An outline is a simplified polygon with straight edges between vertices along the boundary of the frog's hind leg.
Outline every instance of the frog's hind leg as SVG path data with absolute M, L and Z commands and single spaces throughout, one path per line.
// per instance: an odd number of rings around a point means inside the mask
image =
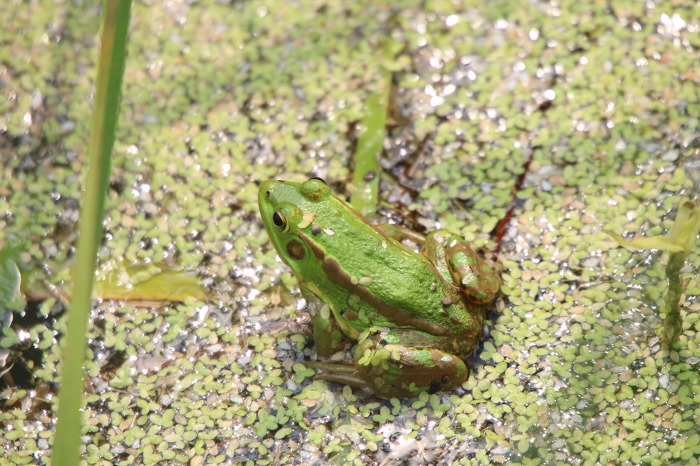
M 383 397 L 409 397 L 423 391 L 433 393 L 442 390 L 449 390 L 466 381 L 470 372 L 469 367 L 461 358 L 442 350 L 427 345 L 432 341 L 421 332 L 405 329 L 372 328 L 360 338 L 352 363 L 312 362 L 309 366 L 320 371 L 316 377 L 353 386 L 370 388 L 376 395 Z M 415 343 L 419 344 L 427 337 L 426 345 L 410 346 Z M 397 343 L 406 341 L 406 345 Z
M 431 346 L 434 342 L 422 332 L 406 329 L 381 329 L 375 328 L 370 330 L 366 338 L 360 340 L 355 350 L 354 361 L 357 373 L 379 396 L 411 396 L 424 391 L 431 393 L 444 390 L 449 390 L 463 383 L 468 379 L 470 372 L 469 366 L 458 356 Z
M 445 279 L 458 285 L 466 299 L 475 305 L 485 305 L 493 302 L 499 294 L 501 282 L 497 266 L 486 260 L 467 242 L 455 235 L 444 230 L 437 230 L 432 232 L 427 236 L 424 248 L 422 252 L 436 267 L 438 271 Z

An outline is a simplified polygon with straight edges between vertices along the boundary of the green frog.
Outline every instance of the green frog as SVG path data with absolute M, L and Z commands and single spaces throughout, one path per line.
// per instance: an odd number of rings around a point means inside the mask
M 260 184 L 258 197 L 259 209 L 267 232 L 280 257 L 293 271 L 305 296 L 312 294 L 324 302 L 309 305 L 316 349 L 321 357 L 328 357 L 340 348 L 345 338 L 357 343 L 352 361 L 311 363 L 322 379 L 370 389 L 381 397 L 408 397 L 423 391 L 433 392 L 451 389 L 467 380 L 470 370 L 465 358 L 471 355 L 480 341 L 486 312 L 499 293 L 501 281 L 496 267 L 481 257 L 468 242 L 445 230 L 435 230 L 425 236 L 398 226 L 370 224 L 346 203 L 333 195 L 328 185 L 320 178 L 312 178 L 302 183 L 269 180 Z M 419 254 L 402 243 L 408 239 L 423 247 Z

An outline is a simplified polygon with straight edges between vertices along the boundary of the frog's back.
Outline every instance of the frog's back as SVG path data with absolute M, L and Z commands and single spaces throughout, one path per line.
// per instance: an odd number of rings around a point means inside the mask
M 433 335 L 453 335 L 473 331 L 475 327 L 481 328 L 484 312 L 480 309 L 471 309 L 465 313 L 466 305 L 457 287 L 445 281 L 427 258 L 408 249 L 394 240 L 385 236 L 361 218 L 351 225 L 342 220 L 343 215 L 331 215 L 318 218 L 318 222 L 327 225 L 326 232 L 332 234 L 333 240 L 324 242 L 325 266 L 334 276 L 331 281 L 340 289 L 334 291 L 336 307 L 347 306 L 346 302 L 353 302 L 347 295 L 354 295 L 361 298 L 354 303 L 357 312 L 364 311 L 372 325 L 396 327 L 417 328 Z M 337 276 L 344 274 L 349 277 Z

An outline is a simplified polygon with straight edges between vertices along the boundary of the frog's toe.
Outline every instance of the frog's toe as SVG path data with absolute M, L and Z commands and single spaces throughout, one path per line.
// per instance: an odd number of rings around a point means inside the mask
M 355 366 L 350 364 L 316 361 L 309 361 L 304 364 L 317 371 L 316 376 L 321 379 L 361 388 L 368 386 L 368 383 L 362 378 L 358 376 Z

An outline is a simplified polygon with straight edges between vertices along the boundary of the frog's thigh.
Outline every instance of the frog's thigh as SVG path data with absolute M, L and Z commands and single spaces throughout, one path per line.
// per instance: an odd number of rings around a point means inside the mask
M 444 276 L 449 273 L 451 280 L 459 287 L 468 300 L 476 304 L 488 304 L 494 301 L 500 289 L 500 277 L 494 266 L 480 256 L 470 244 L 457 236 L 443 230 L 436 230 L 427 236 L 423 253 L 433 262 L 440 273 Z
M 403 345 L 386 342 L 385 337 L 395 340 L 390 334 L 394 331 L 384 333 L 376 332 L 365 339 L 357 346 L 354 357 L 357 374 L 380 396 L 410 396 L 422 391 L 432 393 L 442 390 L 449 390 L 466 381 L 469 375 L 469 367 L 463 360 L 456 356 L 435 348 Z M 406 335 L 407 331 L 402 331 L 400 337 L 410 339 L 410 335 Z

